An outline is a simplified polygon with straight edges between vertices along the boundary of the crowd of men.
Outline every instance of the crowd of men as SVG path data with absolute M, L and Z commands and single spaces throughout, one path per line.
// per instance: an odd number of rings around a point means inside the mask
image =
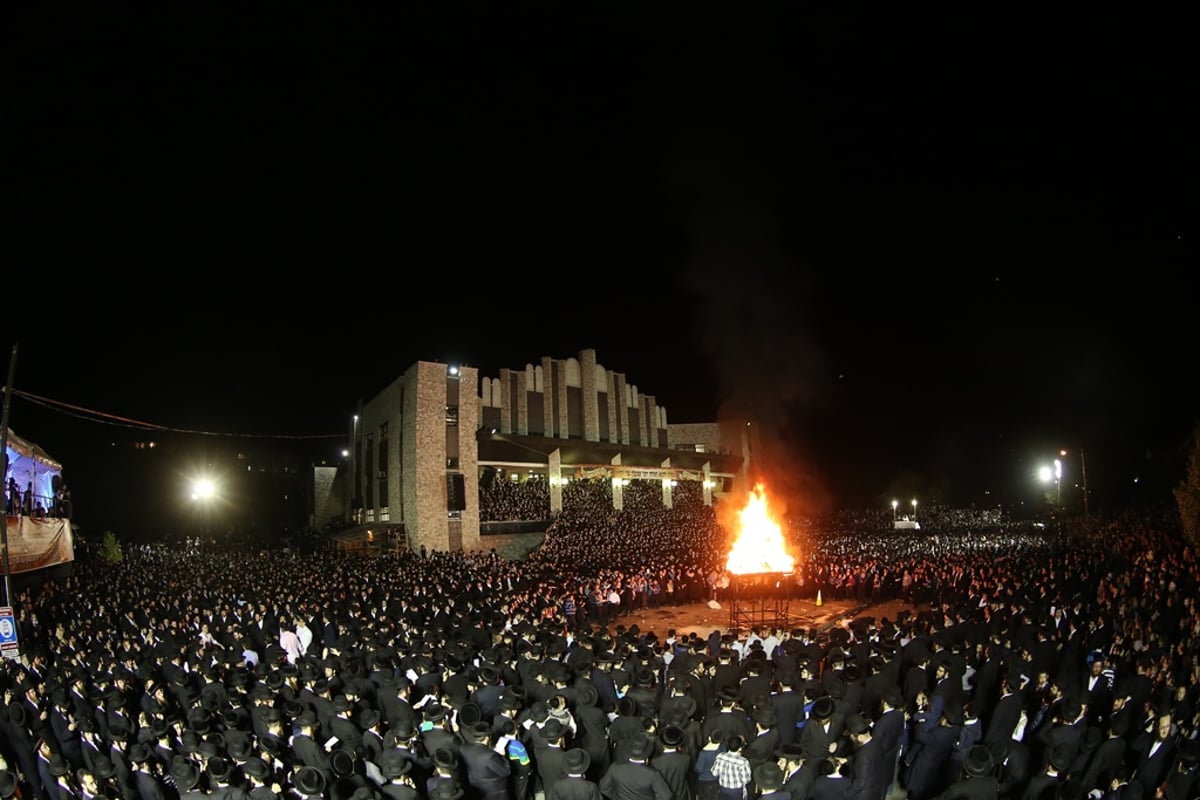
M 792 530 L 801 559 L 795 591 L 836 590 L 869 600 L 909 596 L 920 610 L 823 629 L 646 631 L 622 623 L 622 608 L 634 603 L 691 602 L 707 598 L 730 541 L 713 510 L 683 491 L 671 510 L 635 493 L 617 513 L 600 486 L 579 485 L 535 552 L 512 562 L 490 551 L 413 553 L 366 558 L 329 550 L 309 554 L 224 545 L 130 549 L 119 563 L 82 552 L 70 577 L 22 590 L 12 599 L 22 651 L 0 671 L 6 713 L 0 714 L 0 798 L 407 798 L 513 800 L 593 798 L 840 800 L 999 798 L 1006 800 L 1194 800 L 1198 795 L 1200 656 L 1197 561 L 1169 517 L 1143 513 L 1030 532 L 992 524 L 988 529 L 893 532 L 880 527 Z

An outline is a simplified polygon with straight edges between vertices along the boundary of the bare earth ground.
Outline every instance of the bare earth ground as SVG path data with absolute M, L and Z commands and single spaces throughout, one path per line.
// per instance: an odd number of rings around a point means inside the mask
M 608 626 L 623 625 L 627 628 L 635 623 L 641 631 L 653 631 L 660 640 L 672 629 L 681 637 L 692 631 L 705 638 L 714 630 L 727 631 L 735 627 L 730 604 L 726 602 L 714 609 L 704 602 L 670 607 L 640 609 L 619 618 Z M 899 610 L 909 610 L 915 615 L 919 607 L 899 601 L 890 601 L 874 605 L 864 605 L 848 600 L 824 600 L 820 606 L 813 599 L 793 599 L 786 602 L 787 627 L 824 630 L 862 616 L 873 616 L 878 620 L 885 617 L 894 621 Z

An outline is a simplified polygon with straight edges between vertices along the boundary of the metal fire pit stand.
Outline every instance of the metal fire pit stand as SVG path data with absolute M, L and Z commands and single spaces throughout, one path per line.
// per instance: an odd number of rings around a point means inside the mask
M 730 611 L 729 630 L 733 633 L 757 627 L 764 631 L 773 628 L 790 629 L 789 617 L 788 581 L 791 573 L 732 574 L 726 596 Z

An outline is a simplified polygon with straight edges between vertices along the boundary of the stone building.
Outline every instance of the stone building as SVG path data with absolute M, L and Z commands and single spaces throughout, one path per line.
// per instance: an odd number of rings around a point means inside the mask
M 374 397 L 362 403 L 351 425 L 346 518 L 398 538 L 410 547 L 453 551 L 486 548 L 487 523 L 480 525 L 480 479 L 491 480 L 498 471 L 510 478 L 548 480 L 551 516 L 562 510 L 562 487 L 571 480 L 584 478 L 612 480 L 614 508 L 622 508 L 622 489 L 631 480 L 660 482 L 664 506 L 672 503 L 672 490 L 682 480 L 702 481 L 704 502 L 739 487 L 759 448 L 746 421 L 668 424 L 667 409 L 621 374 L 598 363 L 596 351 L 588 348 L 569 358 L 546 357 L 521 369 L 501 369 L 498 376 L 480 376 L 474 367 L 419 361 Z

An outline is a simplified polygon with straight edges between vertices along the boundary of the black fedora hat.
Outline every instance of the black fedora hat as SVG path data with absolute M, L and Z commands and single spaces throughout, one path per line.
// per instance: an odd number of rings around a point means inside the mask
M 489 724 L 481 720 L 465 725 L 461 728 L 464 738 L 470 742 L 484 744 L 488 744 L 491 733 L 491 728 Z
M 777 763 L 768 760 L 754 767 L 752 774 L 755 785 L 761 790 L 772 791 L 780 788 L 784 782 L 784 773 Z
M 391 779 L 407 774 L 412 766 L 411 760 L 403 755 L 399 750 L 389 749 L 384 751 L 378 756 L 377 765 L 382 773 L 386 778 Z
M 823 695 L 814 702 L 811 709 L 811 715 L 813 719 L 820 721 L 828 720 L 832 717 L 835 710 L 835 704 L 833 698 L 828 695 Z
M 591 758 L 587 751 L 580 748 L 572 748 L 564 753 L 564 760 L 563 764 L 565 772 L 570 775 L 581 775 L 585 774 L 591 763 Z
M 48 768 L 51 775 L 55 777 L 63 776 L 70 772 L 70 766 L 62 754 L 55 753 L 50 756 Z
M 186 791 L 193 789 L 200 781 L 201 776 L 198 766 L 187 759 L 178 761 L 172 763 L 171 770 L 171 775 L 175 782 L 177 788 L 181 790 Z
M 98 780 L 102 781 L 111 778 L 115 775 L 115 768 L 111 760 L 106 756 L 102 754 L 98 754 L 93 757 L 92 764 L 92 773 Z
M 482 709 L 477 703 L 470 701 L 463 705 L 458 714 L 458 721 L 463 726 L 469 726 L 474 724 L 482 719 Z
M 352 753 L 343 747 L 339 747 L 331 752 L 329 756 L 330 769 L 334 776 L 339 778 L 348 776 L 354 774 L 354 758 Z
M 986 745 L 976 744 L 968 752 L 963 763 L 963 769 L 968 776 L 975 777 L 982 777 L 990 774 L 994 768 L 994 758 Z
M 248 775 L 260 781 L 263 781 L 270 776 L 270 768 L 263 759 L 257 756 L 251 756 L 247 758 L 242 766 L 243 771 Z
M 438 747 L 433 754 L 433 763 L 439 768 L 449 771 L 454 771 L 458 769 L 460 761 L 458 755 L 453 750 L 443 747 Z
M 673 724 L 666 724 L 659 731 L 658 736 L 663 745 L 670 748 L 677 748 L 681 746 L 685 739 L 685 731 L 680 727 Z
M 325 778 L 321 771 L 311 766 L 306 765 L 299 768 L 293 775 L 292 782 L 294 786 L 301 794 L 312 797 L 323 794 L 326 786 Z
M 654 748 L 654 741 L 644 734 L 635 736 L 630 743 L 629 754 L 629 758 L 633 760 L 646 760 L 653 754 Z
M 17 779 L 15 773 L 7 769 L 2 769 L 0 772 L 0 797 L 5 799 L 13 797 L 17 789 Z
M 464 792 L 463 788 L 455 781 L 451 779 L 443 779 L 436 782 L 433 787 L 429 792 L 430 800 L 457 800 L 463 796 Z

